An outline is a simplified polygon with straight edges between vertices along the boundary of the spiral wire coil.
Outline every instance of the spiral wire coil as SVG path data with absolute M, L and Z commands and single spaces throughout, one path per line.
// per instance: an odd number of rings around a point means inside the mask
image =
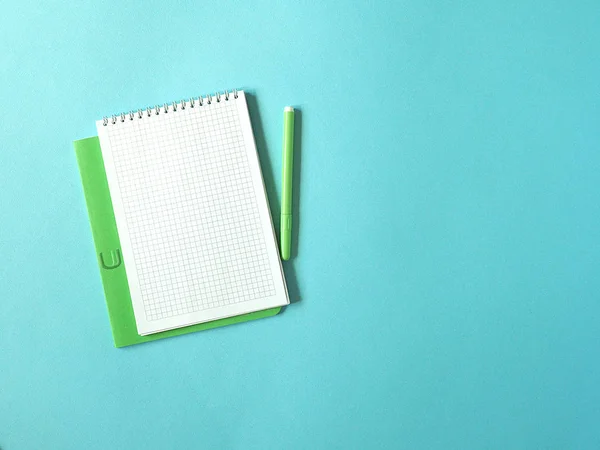
M 179 110 L 184 110 L 188 107 L 190 108 L 201 107 L 212 104 L 215 100 L 218 104 L 222 101 L 229 101 L 231 94 L 235 100 L 238 98 L 238 92 L 235 88 L 231 93 L 226 90 L 222 93 L 216 92 L 213 98 L 210 93 L 205 96 L 191 97 L 189 100 L 183 99 L 179 102 L 175 101 L 161 105 L 150 106 L 145 109 L 132 110 L 128 112 L 124 112 L 103 117 L 103 125 L 107 127 L 110 122 L 113 126 L 119 122 L 125 122 L 126 119 L 133 121 L 137 116 L 137 119 L 142 119 L 145 111 L 147 117 L 150 117 L 154 112 L 154 115 L 166 114 L 170 112 L 176 112 Z

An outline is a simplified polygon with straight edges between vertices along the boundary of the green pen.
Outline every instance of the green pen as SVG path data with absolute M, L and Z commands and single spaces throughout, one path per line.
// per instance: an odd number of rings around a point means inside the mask
M 291 253 L 292 206 L 292 185 L 293 163 L 294 120 L 294 108 L 287 106 L 284 110 L 284 129 L 282 167 L 282 184 L 281 219 L 280 227 L 281 255 L 283 260 L 289 260 Z

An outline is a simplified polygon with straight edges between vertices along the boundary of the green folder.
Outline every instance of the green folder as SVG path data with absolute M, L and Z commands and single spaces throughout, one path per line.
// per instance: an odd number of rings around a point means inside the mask
M 93 137 L 73 142 L 81 177 L 99 266 L 115 345 L 121 347 L 223 326 L 276 315 L 282 309 L 279 307 L 166 331 L 144 336 L 138 335 L 125 267 L 125 263 L 122 258 L 120 242 L 98 137 Z

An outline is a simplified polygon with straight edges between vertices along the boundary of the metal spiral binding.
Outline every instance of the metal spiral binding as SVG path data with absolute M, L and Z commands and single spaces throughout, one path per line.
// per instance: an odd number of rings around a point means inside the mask
M 154 110 L 154 115 L 167 114 L 169 111 L 174 112 L 188 108 L 202 107 L 206 105 L 211 105 L 214 99 L 218 104 L 222 101 L 229 101 L 232 93 L 234 99 L 238 99 L 238 92 L 235 88 L 231 93 L 227 90 L 222 93 L 216 91 L 214 98 L 210 93 L 205 96 L 191 97 L 189 100 L 183 99 L 179 102 L 175 101 L 161 105 L 149 106 L 145 108 L 146 116 L 149 118 Z M 124 122 L 128 118 L 131 122 L 137 117 L 138 120 L 144 118 L 144 109 L 139 109 L 112 115 L 103 117 L 103 125 L 108 127 L 109 121 L 113 126 L 120 122 Z

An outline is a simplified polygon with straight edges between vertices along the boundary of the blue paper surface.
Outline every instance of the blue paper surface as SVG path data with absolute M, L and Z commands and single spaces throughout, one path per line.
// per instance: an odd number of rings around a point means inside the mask
M 329 449 L 600 448 L 600 361 L 597 354 L 600 337 L 600 151 L 600 5 L 597 1 L 369 2 L 224 2 L 8 2 L 0 14 L 0 102 L 3 106 L 0 158 L 0 254 L 4 255 L 0 278 L 0 449 Z M 298 110 L 293 258 L 285 267 L 293 303 L 278 317 L 116 351 L 113 347 L 72 141 L 95 134 L 94 122 L 100 116 L 235 87 L 255 93 L 251 113 L 274 220 L 278 226 L 283 106 L 292 105 Z

